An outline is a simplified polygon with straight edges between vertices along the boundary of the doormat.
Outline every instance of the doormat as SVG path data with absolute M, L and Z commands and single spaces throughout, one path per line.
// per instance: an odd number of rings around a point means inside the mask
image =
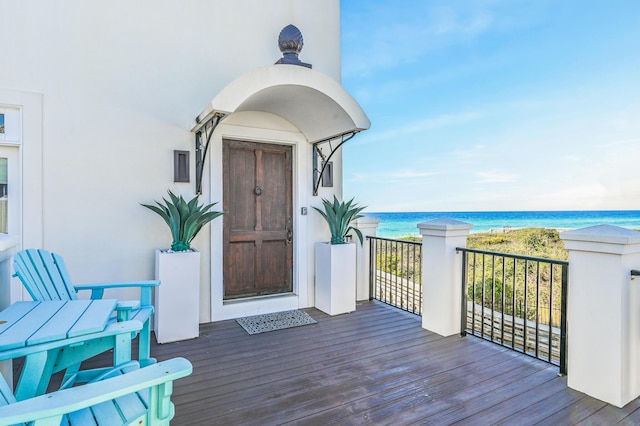
M 291 310 L 280 312 L 253 316 L 236 319 L 236 322 L 243 327 L 246 332 L 251 335 L 272 331 L 318 323 L 314 319 L 309 316 L 306 312 L 298 310 Z

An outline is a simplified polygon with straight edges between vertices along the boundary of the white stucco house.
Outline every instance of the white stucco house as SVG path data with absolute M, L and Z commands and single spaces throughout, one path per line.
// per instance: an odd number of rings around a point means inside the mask
M 321 205 L 321 198 L 342 197 L 341 142 L 370 127 L 369 120 L 354 98 L 340 86 L 340 0 L 138 1 L 89 2 L 66 0 L 0 0 L 0 115 L 4 128 L 0 133 L 0 158 L 7 158 L 7 232 L 20 238 L 19 248 L 45 248 L 63 255 L 75 282 L 96 282 L 154 278 L 154 249 L 170 246 L 171 234 L 161 219 L 139 204 L 161 199 L 169 189 L 190 199 L 200 190 L 202 202 L 215 202 L 226 214 L 206 227 L 192 244 L 201 252 L 200 322 L 314 306 L 314 243 L 329 240 L 328 228 L 312 207 Z M 14 301 L 27 296 L 16 281 L 9 290 Z M 113 297 L 132 297 L 122 291 Z M 325 179 L 319 174 L 326 162 Z

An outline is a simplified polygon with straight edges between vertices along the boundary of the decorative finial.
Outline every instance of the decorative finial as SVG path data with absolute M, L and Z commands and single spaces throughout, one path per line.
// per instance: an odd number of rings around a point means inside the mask
M 303 39 L 301 31 L 294 25 L 290 24 L 283 28 L 279 34 L 278 41 L 279 48 L 283 55 L 284 56 L 275 63 L 278 64 L 286 64 L 297 65 L 312 68 L 312 64 L 304 63 L 299 60 L 298 56 L 303 46 Z

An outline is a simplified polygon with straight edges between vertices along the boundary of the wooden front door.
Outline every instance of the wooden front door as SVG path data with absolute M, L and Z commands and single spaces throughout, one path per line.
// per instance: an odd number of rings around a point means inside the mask
M 292 277 L 293 259 L 292 240 L 293 234 L 292 211 L 292 149 L 287 146 L 228 140 L 223 140 L 224 218 L 223 273 L 225 299 L 230 299 L 293 292 Z

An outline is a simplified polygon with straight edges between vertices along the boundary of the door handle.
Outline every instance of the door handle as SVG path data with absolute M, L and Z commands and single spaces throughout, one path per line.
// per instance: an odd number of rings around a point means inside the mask
M 286 226 L 286 232 L 287 230 L 286 239 L 286 244 L 291 244 L 292 242 L 293 231 L 292 228 L 292 221 L 290 217 L 287 221 Z

